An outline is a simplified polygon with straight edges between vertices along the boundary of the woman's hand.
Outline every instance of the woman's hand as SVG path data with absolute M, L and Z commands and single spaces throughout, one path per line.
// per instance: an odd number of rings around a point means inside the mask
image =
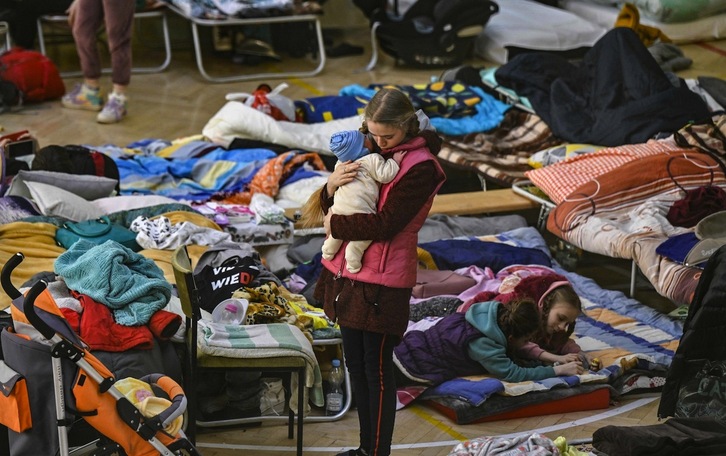
M 561 364 L 553 367 L 557 376 L 561 376 L 578 375 L 584 373 L 584 369 L 582 365 L 579 361 L 573 361 L 565 364 Z
M 333 196 L 335 192 L 339 187 L 352 181 L 356 176 L 361 163 L 351 162 L 353 161 L 348 161 L 342 163 L 335 167 L 334 171 L 331 174 L 328 179 L 327 186 L 327 192 L 328 196 Z

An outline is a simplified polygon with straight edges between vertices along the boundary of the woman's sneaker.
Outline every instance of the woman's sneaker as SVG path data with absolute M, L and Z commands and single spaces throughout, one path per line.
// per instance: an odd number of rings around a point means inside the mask
M 73 90 L 62 97 L 62 106 L 73 109 L 79 109 L 95 111 L 101 111 L 103 103 L 99 88 L 92 88 L 83 83 L 79 83 L 74 86 Z
M 97 122 L 105 124 L 115 123 L 120 121 L 127 115 L 127 99 L 125 95 L 120 94 L 113 92 L 109 96 L 107 101 L 102 110 L 97 117 Z

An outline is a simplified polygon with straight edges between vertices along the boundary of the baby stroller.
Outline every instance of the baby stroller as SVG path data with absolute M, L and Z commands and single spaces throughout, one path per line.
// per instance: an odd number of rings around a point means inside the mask
M 489 0 L 417 0 L 402 16 L 397 15 L 397 11 L 388 11 L 384 8 L 377 8 L 371 15 L 372 58 L 366 69 L 370 71 L 375 67 L 377 60 L 377 41 L 383 51 L 406 64 L 417 67 L 449 67 L 461 64 L 470 52 L 475 39 L 482 31 L 491 16 L 499 11 L 497 4 Z M 394 0 L 397 7 L 398 1 Z
M 4 394 L 0 396 L 0 422 L 9 428 L 10 455 L 70 455 L 68 432 L 72 425 L 82 419 L 102 436 L 91 454 L 83 448 L 84 454 L 130 456 L 165 455 L 199 455 L 180 428 L 183 415 L 186 409 L 186 398 L 181 387 L 170 378 L 159 374 L 148 375 L 140 380 L 154 388 L 148 392 L 154 397 L 159 390 L 167 395 L 166 408 L 154 416 L 146 416 L 117 386 L 117 381 L 106 367 L 86 349 L 81 339 L 73 332 L 46 286 L 46 282 L 39 281 L 23 296 L 11 283 L 11 272 L 23 261 L 23 255 L 19 253 L 9 259 L 0 272 L 0 281 L 4 290 L 11 299 L 12 327 L 4 328 L 0 334 L 3 358 L 0 362 L 0 377 Z

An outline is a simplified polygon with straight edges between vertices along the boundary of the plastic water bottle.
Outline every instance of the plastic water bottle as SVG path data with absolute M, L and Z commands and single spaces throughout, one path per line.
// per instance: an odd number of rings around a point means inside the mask
M 227 303 L 223 308 L 220 318 L 219 322 L 226 325 L 239 325 L 241 322 L 241 315 L 240 309 L 236 305 L 232 303 Z
M 230 298 L 219 303 L 212 312 L 212 322 L 219 323 L 225 325 L 239 325 L 244 321 L 249 303 L 246 299 L 242 299 Z
M 332 367 L 329 373 L 328 381 L 329 383 L 329 391 L 326 397 L 326 415 L 336 415 L 342 410 L 343 404 L 343 388 L 344 374 L 339 359 L 332 359 Z

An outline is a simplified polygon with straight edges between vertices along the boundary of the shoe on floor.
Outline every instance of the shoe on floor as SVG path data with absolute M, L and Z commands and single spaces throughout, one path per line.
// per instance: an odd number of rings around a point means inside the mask
M 365 452 L 360 448 L 356 449 L 354 449 L 339 453 L 335 456 L 367 456 L 367 453 Z
M 62 106 L 68 108 L 96 111 L 100 111 L 103 106 L 103 101 L 101 97 L 99 88 L 92 88 L 83 83 L 79 83 L 74 86 L 73 90 L 66 94 L 62 98 Z
M 333 58 L 340 57 L 357 55 L 361 55 L 365 52 L 363 47 L 343 42 L 335 46 L 326 47 L 326 56 Z
M 106 103 L 97 117 L 97 122 L 104 124 L 116 123 L 122 120 L 127 114 L 127 99 L 125 95 L 114 93 L 110 94 Z

